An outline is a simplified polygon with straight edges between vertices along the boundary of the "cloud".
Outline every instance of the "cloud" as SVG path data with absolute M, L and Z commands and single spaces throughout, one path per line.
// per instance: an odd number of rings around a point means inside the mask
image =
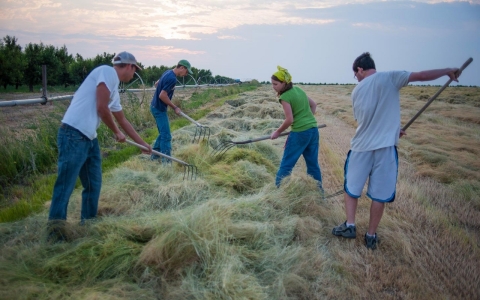
M 217 36 L 218 39 L 224 39 L 235 40 L 239 39 L 241 40 L 245 40 L 245 38 L 239 36 L 235 36 L 221 35 L 222 36 Z
M 135 1 L 135 6 L 128 0 L 113 0 L 107 3 L 89 0 L 79 1 L 15 1 L 1 2 L 0 35 L 15 35 L 21 44 L 42 42 L 59 46 L 66 45 L 70 53 L 79 53 L 85 57 L 92 57 L 99 53 L 108 52 L 131 51 L 145 65 L 172 65 L 182 58 L 188 59 L 194 67 L 210 69 L 212 73 L 237 78 L 256 78 L 260 80 L 268 80 L 278 64 L 285 65 L 299 82 L 329 82 L 355 83 L 351 73 L 351 61 L 363 51 L 371 51 L 380 70 L 401 69 L 416 71 L 424 69 L 459 66 L 470 56 L 474 58 L 472 65 L 462 76 L 461 84 L 480 84 L 480 70 L 475 63 L 480 57 L 480 5 L 461 2 L 432 4 L 440 1 L 299 1 L 225 0 L 220 1 L 206 0 L 201 2 L 188 0 Z M 43 8 L 54 3 L 62 4 L 48 9 Z
M 134 10 L 130 1 L 114 0 L 107 3 L 92 0 L 76 1 L 67 1 L 33 0 L 29 2 L 21 0 L 15 2 L 9 1 L 2 5 L 1 27 L 5 29 L 29 31 L 39 33 L 53 33 L 70 34 L 84 32 L 99 36 L 109 35 L 135 37 L 133 36 L 161 37 L 167 39 L 193 39 L 193 35 L 198 33 L 213 34 L 220 30 L 233 28 L 244 25 L 267 24 L 323 24 L 332 20 L 309 19 L 299 18 L 291 15 L 290 11 L 308 6 L 309 1 L 302 1 L 292 6 L 289 1 L 176 1 L 172 0 L 152 1 L 140 0 L 135 2 Z

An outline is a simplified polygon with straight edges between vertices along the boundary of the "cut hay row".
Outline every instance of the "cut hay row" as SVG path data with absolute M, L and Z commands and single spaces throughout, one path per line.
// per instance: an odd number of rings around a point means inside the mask
M 279 164 L 285 137 L 231 148 L 221 159 L 209 156 L 213 147 L 226 140 L 241 140 L 269 134 L 282 122 L 283 112 L 271 88 L 266 86 L 258 91 L 244 93 L 198 121 L 212 129 L 211 143 L 191 144 L 195 126 L 188 126 L 174 132 L 172 155 L 197 166 L 200 172 L 196 181 L 182 181 L 183 171 L 179 165 L 164 166 L 150 161 L 143 155 L 136 156 L 105 175 L 97 220 L 84 226 L 79 225 L 81 191 L 75 191 L 70 202 L 68 222 L 65 233 L 70 242 L 57 244 L 46 243 L 45 230 L 48 210 L 18 222 L 0 224 L 0 299 L 7 299 L 104 299 L 358 299 L 432 299 L 474 299 L 479 297 L 480 269 L 479 237 L 474 234 L 480 228 L 478 211 L 465 196 L 458 196 L 448 187 L 432 179 L 421 176 L 407 157 L 402 159 L 396 201 L 387 207 L 379 228 L 380 246 L 375 252 L 367 251 L 360 237 L 354 240 L 342 240 L 331 235 L 331 228 L 345 219 L 342 196 L 322 200 L 313 179 L 305 175 L 305 167 L 301 158 L 291 177 L 286 178 L 279 189 L 274 186 L 274 176 Z M 347 117 L 320 106 L 316 116 L 318 121 L 327 125 L 320 133 L 321 149 L 319 159 L 326 190 L 333 192 L 343 184 L 343 163 L 354 128 Z M 340 98 L 339 103 L 330 106 L 348 105 L 348 91 L 339 95 L 321 87 L 310 96 L 318 102 Z M 370 201 L 362 196 L 359 203 L 357 227 L 362 235 L 367 226 Z

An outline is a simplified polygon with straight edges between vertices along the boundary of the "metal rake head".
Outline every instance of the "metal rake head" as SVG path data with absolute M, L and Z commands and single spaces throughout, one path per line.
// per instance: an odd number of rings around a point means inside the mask
M 221 158 L 225 153 L 227 151 L 231 148 L 237 145 L 235 144 L 238 144 L 232 141 L 224 141 L 218 145 L 213 149 L 212 156 L 217 156 L 215 157 Z
M 199 142 L 203 135 L 203 139 L 207 139 L 208 142 L 209 140 L 209 139 L 211 131 L 209 127 L 207 126 L 203 126 L 196 126 L 195 134 L 193 139 L 192 143 Z
M 187 181 L 188 179 L 192 180 L 196 180 L 197 175 L 198 171 L 198 169 L 197 167 L 193 165 L 187 164 L 188 165 L 184 165 L 184 175 L 183 179 L 184 181 L 186 177 Z

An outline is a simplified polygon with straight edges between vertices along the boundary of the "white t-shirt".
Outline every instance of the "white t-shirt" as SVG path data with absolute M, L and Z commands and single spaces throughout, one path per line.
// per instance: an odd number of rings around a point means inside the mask
M 117 74 L 114 68 L 110 66 L 103 65 L 96 68 L 88 75 L 74 95 L 70 105 L 67 110 L 63 118 L 62 123 L 65 123 L 75 128 L 92 140 L 98 136 L 96 131 L 100 124 L 101 119 L 98 114 L 97 109 L 96 89 L 99 84 L 103 82 L 110 92 L 110 100 L 108 106 L 111 112 L 121 111 L 122 107 L 120 103 L 120 99 L 118 91 L 119 82 L 120 82 Z
M 410 72 L 404 71 L 391 71 L 387 72 L 378 72 L 371 75 L 362 80 L 354 89 L 352 93 L 352 100 L 354 116 L 358 123 L 355 135 L 351 141 L 351 150 L 359 152 L 366 151 L 370 151 L 390 146 L 397 145 L 399 139 L 400 127 L 400 101 L 399 90 L 408 84 Z

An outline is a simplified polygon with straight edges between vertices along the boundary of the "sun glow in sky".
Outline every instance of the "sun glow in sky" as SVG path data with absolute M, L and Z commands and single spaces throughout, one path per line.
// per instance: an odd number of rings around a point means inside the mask
M 480 0 L 474 1 L 328 1 L 299 0 L 295 1 L 213 0 L 198 1 L 184 0 L 153 0 L 147 1 L 113 0 L 106 2 L 87 0 L 80 1 L 56 0 L 0 0 L 0 37 L 8 35 L 16 37 L 21 46 L 31 43 L 41 43 L 57 46 L 66 45 L 70 53 L 90 57 L 103 52 L 116 53 L 126 50 L 132 52 L 143 65 L 173 65 L 180 59 L 187 59 L 197 68 L 210 69 L 214 75 L 223 75 L 235 78 L 255 78 L 261 81 L 268 80 L 279 64 L 290 70 L 296 82 L 354 83 L 351 68 L 352 61 L 363 52 L 369 51 L 376 61 L 378 70 L 401 69 L 416 71 L 433 68 L 458 67 L 471 56 L 474 60 L 462 76 L 460 85 L 480 85 Z

